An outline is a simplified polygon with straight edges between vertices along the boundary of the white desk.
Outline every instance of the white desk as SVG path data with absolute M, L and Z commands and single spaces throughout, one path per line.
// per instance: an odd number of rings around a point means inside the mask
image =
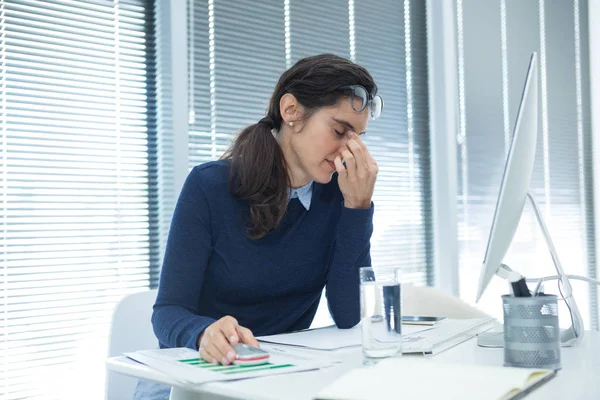
M 230 382 L 212 383 L 202 386 L 197 393 L 182 390 L 174 386 L 171 397 L 172 400 L 213 399 L 259 399 L 278 400 L 282 399 L 301 400 L 311 399 L 326 385 L 352 368 L 359 367 L 362 362 L 361 348 L 353 348 L 332 353 L 344 363 L 321 370 Z M 561 349 L 562 369 L 556 377 L 531 393 L 526 400 L 540 400 L 559 399 L 570 400 L 589 399 L 600 400 L 600 331 L 587 331 L 582 341 L 577 347 Z M 434 360 L 439 360 L 478 365 L 503 365 L 503 349 L 490 349 L 478 347 L 474 338 L 453 348 L 434 356 Z M 107 360 L 107 369 L 145 379 L 172 385 L 178 384 L 166 376 L 134 362 L 124 357 L 117 357 Z

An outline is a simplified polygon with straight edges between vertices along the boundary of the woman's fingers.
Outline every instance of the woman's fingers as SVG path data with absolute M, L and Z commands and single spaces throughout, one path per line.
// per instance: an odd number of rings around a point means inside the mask
M 240 339 L 239 331 L 240 327 L 236 319 L 230 316 L 225 316 L 207 327 L 201 337 L 199 345 L 200 356 L 207 361 L 212 362 L 219 362 L 225 365 L 229 364 L 234 360 L 236 355 L 232 345 L 238 343 Z
M 364 178 L 367 175 L 368 167 L 365 155 L 366 147 L 363 148 L 364 145 L 356 139 L 352 139 L 347 142 L 347 147 L 351 152 L 355 160 L 357 176 L 360 178 Z M 353 137 L 358 138 L 358 136 L 356 135 Z
M 211 342 L 207 343 L 205 347 L 204 348 L 206 352 L 220 363 L 224 365 L 228 365 L 230 362 L 226 356 L 227 352 L 223 353 L 221 349 L 219 347 L 215 342 L 211 341 Z
M 335 160 L 334 158 L 334 163 L 336 167 L 336 172 L 337 170 L 338 174 L 339 179 L 347 179 L 348 173 L 346 169 L 343 164 L 340 156 L 336 156 Z
M 239 325 L 236 319 L 232 317 L 228 316 L 221 319 L 222 322 L 221 327 L 222 332 L 226 336 L 228 341 L 232 344 L 237 344 L 239 340 L 238 335 L 238 329 Z
M 363 153 L 365 156 L 366 163 L 369 164 L 376 161 L 374 159 L 368 150 L 367 146 L 366 145 L 360 136 L 361 135 L 357 135 L 352 138 L 355 140 L 359 143 L 363 150 Z
M 233 336 L 228 332 L 226 333 L 222 331 L 214 335 L 211 341 L 207 347 L 210 353 L 216 356 L 221 355 L 217 358 L 222 364 L 227 365 L 235 359 L 235 352 L 232 347 L 225 335 L 227 333 L 229 337 Z M 218 352 L 218 354 L 212 351 L 214 347 Z M 237 331 L 235 335 L 237 336 Z
M 344 162 L 346 165 L 347 174 L 347 178 L 351 181 L 355 181 L 357 177 L 357 171 L 356 160 L 353 154 L 352 154 L 347 148 L 342 151 L 342 155 Z
M 377 163 L 369 151 L 366 145 L 359 135 L 354 135 L 351 140 L 356 141 L 360 147 L 362 154 L 364 158 L 367 169 L 371 172 L 378 172 L 378 168 Z
M 205 347 L 201 347 L 200 350 L 200 357 L 206 361 L 212 363 L 216 364 L 218 361 L 216 357 L 208 353 L 208 352 Z
M 243 327 L 240 326 L 238 330 L 239 330 L 240 335 L 243 342 L 244 343 L 254 347 L 260 347 L 258 342 L 250 329 Z

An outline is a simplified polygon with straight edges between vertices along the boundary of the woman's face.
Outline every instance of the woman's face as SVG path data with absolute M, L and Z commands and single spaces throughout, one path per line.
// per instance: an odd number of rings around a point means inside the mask
M 353 109 L 348 98 L 343 98 L 334 106 L 322 108 L 316 112 L 291 135 L 290 144 L 295 160 L 292 166 L 293 172 L 297 174 L 299 168 L 306 176 L 306 182 L 298 182 L 304 184 L 311 180 L 325 184 L 331 180 L 332 175 L 336 171 L 334 161 L 337 156 L 341 156 L 341 152 L 346 148 L 346 144 L 349 138 L 347 133 L 351 130 L 358 134 L 365 133 L 368 120 L 368 108 L 358 113 Z

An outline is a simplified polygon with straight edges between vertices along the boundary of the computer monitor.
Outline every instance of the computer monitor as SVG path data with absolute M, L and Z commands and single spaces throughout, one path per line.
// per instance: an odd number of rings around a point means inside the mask
M 492 278 L 498 271 L 502 264 L 503 259 L 512 241 L 520 220 L 527 196 L 534 165 L 538 132 L 538 77 L 537 54 L 533 53 L 531 57 L 515 125 L 511 144 L 505 166 L 487 246 L 479 281 L 476 302 L 480 299 Z
M 534 165 L 538 132 L 538 66 L 537 55 L 534 51 L 531 57 L 515 125 L 511 144 L 505 166 L 487 246 L 479 281 L 476 301 L 478 302 L 495 274 L 507 279 L 513 274 L 520 275 L 502 263 L 504 257 L 512 241 L 520 220 L 526 200 L 530 200 L 534 213 L 550 252 L 559 277 L 559 288 L 571 315 L 571 328 L 561 333 L 561 342 L 565 345 L 574 344 L 583 335 L 583 325 L 581 316 L 572 294 L 572 288 L 559 260 L 558 256 L 540 212 L 533 198 L 529 193 L 529 188 Z

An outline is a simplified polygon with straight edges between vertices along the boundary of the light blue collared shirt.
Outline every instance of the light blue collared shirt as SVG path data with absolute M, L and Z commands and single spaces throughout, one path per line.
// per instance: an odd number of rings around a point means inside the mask
M 305 185 L 298 188 L 289 188 L 289 199 L 298 198 L 301 203 L 307 211 L 310 209 L 311 202 L 313 189 L 313 181 L 311 181 Z

